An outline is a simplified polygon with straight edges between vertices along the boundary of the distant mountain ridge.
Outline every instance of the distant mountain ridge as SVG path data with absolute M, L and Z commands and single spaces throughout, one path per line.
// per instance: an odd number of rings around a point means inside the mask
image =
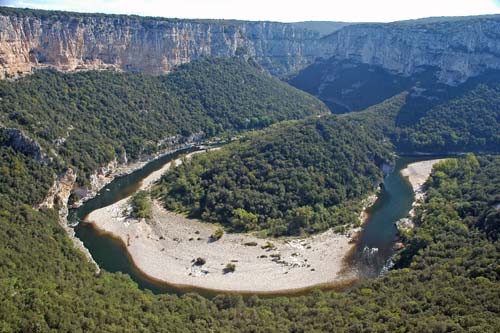
M 302 29 L 307 29 L 313 31 L 318 32 L 321 37 L 326 36 L 345 27 L 356 23 L 345 22 L 327 21 L 304 21 L 300 22 L 289 23 L 294 27 Z
M 51 11 L 29 10 L 0 7 L 0 78 L 7 78 L 29 73 L 34 69 L 49 66 L 64 71 L 71 71 L 83 69 L 107 69 L 142 72 L 150 74 L 161 74 L 169 72 L 176 66 L 204 56 L 221 57 L 252 57 L 272 74 L 282 77 L 292 75 L 321 59 L 334 58 L 382 68 L 397 75 L 410 76 L 427 67 L 435 67 L 440 82 L 451 84 L 462 82 L 489 69 L 500 69 L 500 15 L 456 18 L 435 18 L 389 23 L 351 24 L 335 22 L 301 22 L 297 23 L 257 22 L 229 20 L 193 20 L 156 18 L 121 15 L 87 14 Z
M 292 25 L 274 22 L 257 22 L 210 20 L 189 20 L 145 17 L 121 15 L 86 14 L 50 11 L 26 10 L 0 7 L 0 78 L 13 77 L 30 72 L 34 69 L 47 66 L 53 67 L 63 71 L 70 71 L 88 69 L 105 69 L 158 74 L 168 73 L 176 66 L 203 57 L 253 57 L 272 74 L 277 75 L 295 71 L 314 61 L 316 57 L 327 55 L 322 50 L 323 46 L 319 42 L 319 33 L 309 30 L 296 28 Z

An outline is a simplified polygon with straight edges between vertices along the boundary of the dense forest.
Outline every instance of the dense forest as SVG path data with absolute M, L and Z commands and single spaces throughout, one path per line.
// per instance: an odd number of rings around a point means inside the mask
M 262 230 L 271 235 L 294 235 L 322 231 L 334 226 L 356 223 L 361 209 L 361 200 L 376 189 L 382 179 L 381 164 L 393 162 L 391 145 L 375 138 L 361 126 L 355 126 L 333 115 L 279 124 L 243 137 L 239 142 L 230 144 L 217 151 L 198 155 L 166 173 L 155 190 L 157 196 L 162 198 L 166 208 L 187 213 L 208 222 L 218 222 L 234 231 Z
M 334 57 L 327 59 L 319 59 L 314 63 L 305 68 L 295 75 L 289 78 L 289 84 L 318 97 L 336 114 L 363 110 L 402 92 L 406 91 L 417 85 L 432 86 L 435 82 L 435 70 L 431 68 L 425 68 L 420 72 L 408 77 L 394 74 L 378 66 L 365 64 L 350 60 L 341 60 Z
M 207 332 L 303 332 L 322 331 L 357 332 L 496 332 L 500 324 L 500 287 L 498 270 L 499 254 L 498 232 L 500 192 L 500 157 L 462 158 L 439 164 L 427 188 L 429 196 L 419 211 L 415 220 L 418 226 L 413 233 L 406 235 L 407 246 L 396 269 L 377 279 L 362 281 L 342 293 L 314 291 L 303 296 L 266 298 L 222 295 L 209 299 L 195 294 L 175 295 L 156 295 L 138 289 L 127 275 L 102 272 L 96 276 L 93 266 L 74 248 L 58 222 L 58 214 L 53 210 L 36 211 L 30 207 L 44 195 L 48 185 L 40 175 L 54 172 L 32 158 L 3 146 L 0 170 L 7 170 L 17 163 L 16 172 L 3 174 L 0 178 L 0 309 L 0 332 L 80 332 L 85 331 L 108 332 Z M 15 181 L 18 192 L 15 196 L 10 193 L 10 186 Z M 41 184 L 33 189 L 33 182 Z
M 171 74 L 156 77 L 139 74 L 88 71 L 70 74 L 64 74 L 53 71 L 40 71 L 14 82 L 0 81 L 0 125 L 22 129 L 29 136 L 38 141 L 48 154 L 61 165 L 74 167 L 81 176 L 87 176 L 116 157 L 123 157 L 125 152 L 129 160 L 155 152 L 168 145 L 186 139 L 193 134 L 197 137 L 210 137 L 243 130 L 261 128 L 282 120 L 302 118 L 309 115 L 327 112 L 326 108 L 320 101 L 269 76 L 251 61 L 235 59 L 203 59 L 180 67 Z M 79 177 L 83 182 L 87 177 Z
M 500 85 L 495 78 L 495 72 L 481 77 L 471 79 L 466 83 L 455 88 L 426 90 L 417 88 L 402 92 L 390 98 L 363 111 L 350 113 L 342 116 L 347 119 L 371 128 L 372 132 L 389 137 L 397 149 L 402 152 L 422 152 L 435 153 L 469 151 L 488 151 L 498 153 L 500 145 Z
M 375 130 L 384 129 L 384 134 L 391 138 L 398 150 L 406 153 L 417 152 L 433 153 L 479 151 L 499 152 L 500 143 L 500 86 L 498 79 L 500 72 L 491 70 L 455 86 L 449 86 L 438 81 L 435 68 L 423 67 L 420 72 L 410 76 L 397 75 L 379 67 L 358 63 L 354 61 L 332 58 L 324 60 L 319 60 L 289 79 L 289 83 L 320 98 L 335 113 L 347 113 L 347 118 L 367 121 L 376 126 Z M 395 104 L 395 98 L 400 100 Z
M 84 177 L 116 157 L 127 155 L 131 160 L 190 137 L 211 137 L 251 131 L 218 151 L 198 155 L 166 174 L 154 191 L 168 207 L 224 226 L 233 231 L 255 231 L 271 235 L 309 234 L 356 221 L 361 202 L 381 182 L 380 164 L 393 160 L 393 143 L 400 151 L 499 150 L 499 87 L 493 76 L 477 78 L 455 88 L 421 90 L 416 83 L 397 82 L 384 88 L 371 81 L 365 87 L 381 88 L 361 101 L 348 91 L 349 99 L 360 109 L 373 105 L 364 111 L 339 116 L 321 115 L 328 111 L 320 101 L 262 73 L 251 60 L 204 59 L 181 67 L 170 75 L 153 77 L 137 74 L 98 72 L 67 74 L 44 70 L 14 82 L 0 81 L 0 125 L 18 128 L 38 142 L 47 158 L 41 159 L 16 145 L 4 129 L 0 130 L 0 332 L 317 332 L 497 332 L 500 325 L 499 241 L 500 209 L 500 156 L 466 156 L 439 163 L 426 186 L 428 196 L 413 218 L 417 228 L 402 236 L 406 245 L 396 259 L 395 269 L 373 280 L 362 280 L 342 292 L 316 290 L 298 297 L 261 297 L 224 294 L 209 298 L 193 293 L 180 296 L 171 294 L 153 295 L 150 291 L 140 290 L 130 277 L 121 273 L 95 272 L 95 267 L 75 248 L 61 226 L 57 210 L 34 208 L 46 195 L 56 173 L 71 165 Z M 133 215 L 148 219 L 151 199 L 142 191 L 132 198 Z M 376 72 L 383 79 L 387 73 Z
M 467 84 L 452 91 L 446 96 L 437 97 L 435 93 L 429 96 L 410 94 L 404 106 L 396 118 L 397 132 L 396 130 L 395 144 L 404 151 L 442 152 L 447 151 L 489 151 L 498 152 L 500 148 L 500 85 L 497 80 L 486 82 L 472 80 Z

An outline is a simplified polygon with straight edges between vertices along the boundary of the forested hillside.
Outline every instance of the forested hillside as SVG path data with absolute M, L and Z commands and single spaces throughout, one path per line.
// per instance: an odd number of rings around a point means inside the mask
M 498 223 L 500 157 L 467 158 L 441 164 L 429 185 L 429 197 L 418 214 L 416 232 L 407 236 L 408 249 L 400 264 L 408 268 L 394 270 L 377 279 L 364 281 L 342 293 L 316 291 L 300 297 L 261 298 L 254 296 L 245 299 L 237 295 L 221 295 L 209 300 L 193 293 L 180 297 L 172 295 L 156 295 L 138 289 L 128 276 L 103 272 L 96 277 L 93 266 L 75 250 L 57 221 L 58 217 L 54 210 L 35 211 L 30 207 L 43 192 L 48 184 L 33 188 L 32 182 L 48 169 L 42 165 L 36 166 L 31 158 L 4 147 L 0 161 L 0 170 L 10 169 L 14 160 L 18 166 L 16 175 L 0 177 L 0 265 L 0 332 L 21 331 L 27 332 L 86 331 L 107 332 L 111 331 L 220 332 L 288 332 L 334 331 L 357 332 L 496 332 L 500 324 L 500 288 L 497 266 L 499 260 Z M 19 194 L 16 199 L 9 192 L 9 183 L 16 181 Z
M 374 190 L 382 179 L 381 164 L 392 162 L 391 146 L 377 141 L 371 133 L 334 116 L 278 124 L 267 129 L 248 135 L 237 143 L 230 144 L 218 151 L 196 156 L 166 173 L 156 190 L 156 195 L 161 197 L 166 207 L 173 210 L 187 212 L 191 216 L 210 222 L 219 222 L 234 231 L 264 230 L 270 235 L 284 235 L 319 232 L 333 226 L 349 224 L 357 221 L 357 214 L 361 209 L 361 200 Z
M 302 118 L 309 115 L 327 112 L 325 106 L 317 100 L 263 73 L 257 65 L 237 59 L 204 59 L 180 67 L 170 75 L 156 77 L 139 74 L 88 71 L 72 74 L 64 74 L 53 71 L 41 71 L 17 81 L 0 81 L 0 122 L 3 126 L 19 128 L 42 145 L 46 152 L 62 165 L 70 165 L 86 176 L 125 152 L 129 160 L 157 151 L 172 141 L 173 135 L 182 141 L 192 134 L 208 137 L 266 126 L 277 121 Z
M 302 70 L 294 76 L 290 78 L 289 83 L 298 88 L 318 97 L 330 108 L 333 113 L 343 113 L 362 110 L 373 105 L 380 103 L 386 99 L 410 88 L 414 85 L 416 81 L 421 80 L 425 75 L 410 77 L 404 77 L 393 74 L 377 66 L 362 64 L 347 60 L 339 60 L 334 57 L 326 60 L 319 60 Z
M 361 112 L 355 112 L 344 115 L 345 118 L 370 127 L 372 131 L 390 137 L 398 150 L 404 152 L 423 152 L 436 153 L 468 151 L 483 151 L 498 152 L 500 145 L 500 85 L 497 79 L 498 72 L 471 79 L 464 84 L 454 88 L 447 88 L 437 85 L 427 89 L 416 87 L 398 94 Z
M 303 30 L 287 23 L 143 18 L 137 16 L 69 13 L 0 7 L 0 188 L 0 332 L 407 332 L 500 332 L 500 156 L 487 153 L 500 153 L 500 71 L 500 17 L 440 18 L 395 23 L 350 25 L 319 39 L 337 23 L 297 23 L 314 31 Z M 100 271 L 76 248 L 61 224 L 60 211 L 37 206 L 47 195 L 56 175 L 68 167 L 75 169 L 80 185 L 88 185 L 90 175 L 113 160 L 130 161 L 188 141 L 237 136 L 236 140 L 216 151 L 199 154 L 168 171 L 150 193 L 138 192 L 132 198 L 130 216 L 147 219 L 152 216 L 150 194 L 172 210 L 224 226 L 230 232 L 253 232 L 258 236 L 310 235 L 331 228 L 339 232 L 358 221 L 363 199 L 375 191 L 382 181 L 382 164 L 393 162 L 396 153 L 423 153 L 480 152 L 438 162 L 424 189 L 428 193 L 412 218 L 416 228 L 401 233 L 401 245 L 391 270 L 374 279 L 360 279 L 341 291 L 309 291 L 297 296 L 265 297 L 224 294 L 208 298 L 196 293 L 155 295 L 142 289 L 126 274 Z M 86 71 L 68 73 L 41 69 L 48 65 L 63 71 L 113 68 L 130 72 Z M 294 75 L 288 81 L 303 92 L 269 75 L 260 65 L 276 75 Z M 200 257 L 190 262 L 195 266 L 206 261 Z M 223 268 L 241 269 L 231 261 Z M 150 76 L 143 73 L 158 74 L 173 70 L 169 75 Z M 203 54 L 232 58 L 201 58 Z M 242 246 L 259 246 L 255 241 Z M 200 266 L 193 272 L 203 274 Z

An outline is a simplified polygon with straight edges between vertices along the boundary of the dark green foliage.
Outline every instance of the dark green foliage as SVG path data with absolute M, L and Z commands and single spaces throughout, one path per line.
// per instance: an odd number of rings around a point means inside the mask
M 500 199 L 500 157 L 489 157 L 477 159 L 474 155 L 469 154 L 466 158 L 449 159 L 436 165 L 433 174 L 427 184 L 427 191 L 430 197 L 423 206 L 418 210 L 416 219 L 418 226 L 409 237 L 407 248 L 402 252 L 398 267 L 408 265 L 416 254 L 426 251 L 444 258 L 449 257 L 464 258 L 462 263 L 467 268 L 467 251 L 472 251 L 469 255 L 480 255 L 477 252 L 480 247 L 490 248 L 492 252 L 484 254 L 483 262 L 479 263 L 481 272 L 489 279 L 498 281 L 499 273 L 491 264 L 495 257 L 498 262 L 498 239 L 500 227 L 500 217 L 498 206 Z M 467 269 L 466 273 L 474 278 L 482 274 L 476 271 L 471 271 Z
M 138 191 L 132 196 L 131 200 L 132 212 L 132 216 L 139 219 L 143 218 L 147 219 L 151 218 L 152 214 L 151 199 L 148 192 L 144 191 Z
M 345 118 L 364 125 L 378 135 L 385 135 L 390 138 L 400 152 L 427 152 L 436 153 L 468 151 L 487 151 L 498 152 L 500 145 L 500 82 L 493 72 L 471 80 L 455 88 L 439 86 L 424 91 L 416 90 L 401 93 L 381 103 L 361 112 L 346 114 Z
M 7 201 L 18 204 L 22 204 L 35 205 L 41 202 L 44 198 L 48 190 L 54 181 L 54 172 L 49 168 L 40 164 L 30 157 L 16 151 L 11 146 L 4 146 L 0 135 L 0 201 Z
M 157 151 L 166 145 L 172 136 L 186 137 L 194 133 L 202 132 L 208 137 L 225 133 L 264 127 L 272 123 L 288 119 L 296 119 L 327 110 L 321 102 L 263 73 L 255 65 L 236 59 L 205 59 L 182 66 L 169 75 L 156 77 L 138 74 L 103 72 L 88 72 L 65 74 L 52 71 L 41 71 L 14 82 L 0 81 L 0 121 L 5 126 L 18 128 L 37 141 L 63 165 L 75 167 L 80 176 L 88 176 L 101 166 L 126 152 L 129 159 L 134 159 Z M 87 177 L 80 177 L 81 182 Z
M 38 212 L 25 205 L 9 203 L 9 198 L 0 202 L 0 331 L 48 332 L 53 331 L 83 331 L 106 332 L 114 331 L 147 332 L 292 332 L 496 332 L 500 324 L 500 284 L 498 279 L 499 243 L 485 237 L 482 219 L 498 202 L 498 184 L 500 177 L 500 157 L 479 159 L 479 167 L 471 160 L 441 165 L 429 185 L 429 199 L 421 209 L 427 213 L 418 215 L 419 226 L 407 241 L 409 245 L 421 238 L 428 243 L 413 254 L 408 268 L 394 270 L 377 279 L 364 281 L 344 292 L 326 292 L 314 291 L 299 297 L 260 298 L 255 296 L 223 295 L 208 299 L 195 294 L 188 294 L 181 297 L 170 295 L 156 295 L 141 290 L 126 275 L 103 272 L 97 277 L 92 267 L 72 246 L 64 232 L 58 225 L 56 212 L 49 210 Z M 472 215 L 473 221 L 461 216 L 463 207 L 477 207 Z M 21 192 L 30 187 L 27 180 L 19 183 Z M 491 221 L 498 225 L 498 219 Z
M 167 208 L 179 211 L 188 211 L 189 215 L 211 222 L 218 222 L 234 231 L 265 230 L 272 235 L 285 235 L 317 232 L 336 225 L 355 223 L 360 207 L 360 200 L 374 190 L 381 180 L 382 175 L 379 167 L 382 163 L 392 161 L 390 146 L 381 143 L 363 129 L 333 116 L 327 116 L 303 121 L 283 123 L 252 134 L 218 151 L 196 156 L 168 172 L 154 191 L 162 198 Z
M 423 68 L 420 72 L 408 77 L 399 76 L 388 72 L 377 66 L 371 66 L 351 61 L 342 61 L 332 58 L 327 60 L 320 60 L 306 68 L 290 80 L 291 84 L 318 97 L 326 103 L 334 113 L 362 110 L 368 108 L 371 112 L 364 112 L 360 115 L 352 114 L 348 116 L 366 123 L 378 126 L 373 130 L 383 129 L 400 151 L 409 152 L 427 152 L 438 153 L 464 151 L 487 151 L 498 152 L 500 145 L 500 71 L 488 71 L 457 86 L 449 86 L 438 82 L 435 68 Z M 387 102 L 392 103 L 395 98 L 399 101 L 396 109 L 393 104 L 386 111 Z M 381 127 L 382 121 L 377 117 L 382 117 L 385 123 Z
M 103 272 L 97 276 L 92 265 L 75 249 L 58 223 L 59 216 L 55 210 L 36 211 L 31 207 L 44 198 L 56 172 L 52 164 L 44 165 L 17 151 L 2 141 L 0 147 L 0 332 L 344 332 L 497 332 L 500 325 L 499 241 L 500 157 L 468 157 L 439 164 L 428 186 L 428 199 L 416 214 L 417 229 L 409 235 L 396 269 L 376 279 L 363 281 L 344 292 L 311 292 L 299 297 L 260 298 L 255 296 L 221 295 L 208 299 L 195 294 L 181 296 L 152 294 L 141 290 L 126 275 Z M 155 150 L 159 139 L 176 134 L 188 134 L 202 130 L 212 134 L 241 129 L 248 121 L 237 118 L 237 113 L 258 110 L 254 127 L 266 126 L 269 121 L 258 122 L 269 111 L 260 105 L 263 93 L 279 84 L 257 81 L 256 95 L 248 96 L 248 108 L 239 107 L 233 114 L 229 105 L 235 101 L 225 94 L 222 104 L 213 104 L 219 97 L 206 100 L 201 96 L 219 96 L 221 89 L 204 86 L 202 94 L 197 94 L 196 75 L 178 85 L 165 78 L 93 72 L 70 75 L 42 72 L 13 83 L 0 81 L 0 119 L 3 125 L 22 127 L 48 150 L 52 147 L 65 163 L 75 166 L 83 173 L 89 173 L 124 150 L 133 157 Z M 235 145 L 236 166 L 250 166 L 249 170 L 266 170 L 267 161 L 276 161 L 283 174 L 296 164 L 298 172 L 286 175 L 300 185 L 303 175 L 321 184 L 319 176 L 332 177 L 327 168 L 338 169 L 329 150 L 330 143 L 340 166 L 351 160 L 353 168 L 366 164 L 355 154 L 361 142 L 381 141 L 384 133 L 407 149 L 445 149 L 465 143 L 464 149 L 490 149 L 498 140 L 497 85 L 482 83 L 450 97 L 438 95 L 438 102 L 415 104 L 413 109 L 404 107 L 409 96 L 404 93 L 372 109 L 384 112 L 383 117 L 368 117 L 366 123 L 353 125 L 344 120 L 345 132 L 326 121 L 319 132 L 331 134 L 318 141 L 313 119 L 297 127 L 292 124 L 256 134 Z M 300 94 L 286 97 L 289 102 L 272 121 L 303 116 L 322 106 Z M 0 12 L 12 15 L 67 16 L 67 13 L 0 8 Z M 242 208 L 234 211 L 240 224 L 253 224 L 257 215 Z M 225 89 L 231 89 L 240 80 L 241 68 L 237 69 Z M 245 169 L 229 168 L 229 172 L 250 176 Z M 232 77 L 223 76 L 208 80 L 218 84 Z M 65 137 L 69 135 L 63 144 L 55 146 L 54 139 Z M 303 106 L 301 114 L 288 114 L 297 110 L 296 103 Z M 384 99 L 399 91 L 389 89 L 390 94 L 380 94 Z M 228 151 L 224 150 L 217 156 L 226 160 Z M 348 177 L 354 190 L 360 184 Z M 278 184 L 288 179 L 279 173 Z M 223 181 L 237 179 L 230 173 Z M 231 113 L 226 119 L 218 110 Z M 264 92 L 257 91 L 260 83 L 265 86 Z M 380 101 L 370 94 L 370 103 Z M 209 69 L 201 75 L 212 75 Z M 372 127 L 378 130 L 366 135 Z
M 451 89 L 448 96 L 438 96 L 434 95 L 414 97 L 410 95 L 396 119 L 397 132 L 396 144 L 401 150 L 408 151 L 438 152 L 451 151 L 491 151 L 498 152 L 500 148 L 500 81 L 496 80 L 482 83 L 474 80 L 455 89 Z M 425 99 L 436 98 L 430 101 Z
M 418 77 L 407 78 L 395 75 L 379 67 L 362 64 L 344 60 L 341 61 L 335 58 L 331 58 L 327 60 L 320 60 L 307 67 L 289 80 L 290 84 L 300 89 L 308 92 L 318 97 L 330 108 L 333 113 L 342 113 L 362 110 L 370 106 L 380 103 L 385 100 L 412 87 L 415 82 L 422 79 L 423 73 Z
M 187 19 L 144 16 L 120 14 L 94 13 L 88 13 L 64 11 L 52 10 L 46 10 L 26 8 L 22 8 L 6 7 L 0 6 L 0 15 L 3 15 L 13 17 L 23 17 L 36 18 L 49 21 L 78 20 L 85 22 L 87 22 L 98 19 L 105 19 L 114 20 L 115 24 L 119 24 L 127 21 L 135 23 L 140 23 L 147 27 L 157 27 L 165 24 L 182 22 L 186 23 L 201 24 L 214 24 L 226 26 L 231 28 L 235 28 L 239 24 L 243 23 L 248 21 L 232 20 L 210 19 Z
M 199 257 L 194 261 L 194 265 L 201 266 L 205 264 L 206 262 L 207 261 L 203 258 Z
M 210 237 L 210 240 L 215 241 L 219 240 L 223 236 L 224 232 L 224 230 L 220 227 L 218 227 Z
M 223 271 L 225 272 L 223 273 L 233 273 L 236 269 L 236 265 L 233 263 L 227 263 Z
M 434 173 L 428 183 L 430 191 L 437 187 L 442 190 L 437 193 L 433 192 L 432 202 L 444 201 L 453 202 L 453 208 L 457 213 L 459 218 L 463 220 L 468 228 L 474 228 L 478 229 L 490 239 L 496 242 L 499 238 L 500 226 L 500 176 L 497 174 L 500 169 L 500 158 L 480 158 L 479 162 L 474 155 L 469 154 L 466 158 L 454 159 L 447 160 L 436 165 Z M 480 169 L 480 164 L 482 164 L 482 168 L 480 173 L 476 172 Z M 457 196 L 460 200 L 456 200 Z

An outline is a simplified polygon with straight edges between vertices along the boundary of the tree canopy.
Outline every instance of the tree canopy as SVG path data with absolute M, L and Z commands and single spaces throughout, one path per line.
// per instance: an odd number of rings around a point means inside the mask
M 406 239 L 407 246 L 402 255 L 397 268 L 376 279 L 362 281 L 343 292 L 317 290 L 297 297 L 268 297 L 223 295 L 207 298 L 192 293 L 179 296 L 166 294 L 156 295 L 138 289 L 126 274 L 102 272 L 96 276 L 93 266 L 75 249 L 58 223 L 58 214 L 53 210 L 36 211 L 29 205 L 32 201 L 29 195 L 15 197 L 8 193 L 8 177 L 0 177 L 0 307 L 0 331 L 50 332 L 79 331 L 210 332 L 289 332 L 333 331 L 356 332 L 496 332 L 500 324 L 500 287 L 498 271 L 499 254 L 498 231 L 498 219 L 500 157 L 468 157 L 439 164 L 427 188 L 429 196 L 414 219 L 418 226 Z M 47 184 L 32 190 L 32 179 L 37 172 L 29 158 L 7 148 L 0 163 L 2 169 L 17 158 L 24 169 L 25 177 L 16 177 L 18 192 L 43 197 Z M 38 170 L 48 167 L 41 165 Z
M 218 222 L 234 231 L 264 230 L 272 236 L 319 232 L 333 226 L 356 223 L 362 199 L 375 190 L 382 180 L 381 164 L 392 162 L 391 146 L 378 140 L 360 126 L 356 126 L 335 116 L 323 117 L 277 124 L 267 129 L 246 135 L 238 142 L 227 145 L 220 150 L 199 155 L 168 171 L 154 191 L 161 198 L 167 208 L 184 212 L 208 222 Z
M 75 167 L 82 182 L 98 168 L 126 153 L 129 160 L 153 153 L 170 144 L 185 140 L 194 133 L 199 137 L 209 137 L 267 126 L 275 122 L 327 112 L 325 106 L 318 100 L 266 74 L 255 63 L 237 59 L 203 59 L 181 66 L 169 75 L 155 77 L 140 74 L 94 71 L 66 74 L 53 71 L 40 71 L 14 82 L 0 81 L 0 121 L 4 126 L 22 129 L 29 136 L 39 142 L 42 146 L 60 165 Z

